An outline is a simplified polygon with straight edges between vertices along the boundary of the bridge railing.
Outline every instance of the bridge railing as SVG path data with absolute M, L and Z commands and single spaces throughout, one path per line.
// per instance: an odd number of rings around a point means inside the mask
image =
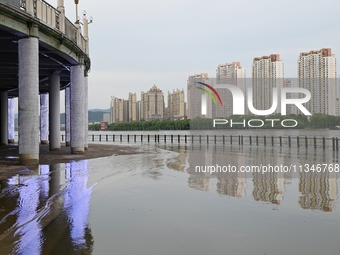
M 75 43 L 77 43 L 77 28 L 71 21 L 66 18 L 65 19 L 65 34 L 67 38 L 68 38 Z
M 80 49 L 88 55 L 88 43 L 87 41 L 80 32 L 80 26 L 79 28 L 69 20 L 59 10 L 43 0 L 17 0 L 21 10 L 22 10 L 38 19 L 43 23 L 54 29 L 59 31 L 64 34 L 68 39 L 77 44 Z M 13 4 L 13 0 L 8 3 Z M 15 3 L 14 6 L 18 6 Z
M 41 20 L 43 22 L 50 26 L 58 30 L 60 30 L 59 21 L 60 12 L 52 6 L 46 2 L 41 0 L 33 0 L 34 6 L 34 16 Z

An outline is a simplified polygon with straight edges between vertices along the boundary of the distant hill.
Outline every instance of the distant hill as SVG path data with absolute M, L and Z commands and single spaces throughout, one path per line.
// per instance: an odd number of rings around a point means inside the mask
M 103 120 L 103 114 L 106 113 L 110 113 L 110 109 L 91 109 L 88 111 L 89 123 L 98 122 L 104 121 Z M 61 124 L 65 124 L 65 113 L 61 113 L 60 116 L 60 118 Z
M 91 111 L 92 112 L 99 112 L 110 113 L 110 109 L 90 109 L 89 112 Z
M 103 121 L 103 114 L 106 113 L 110 113 L 110 109 L 90 109 L 88 112 L 89 119 L 89 123 L 94 122 L 99 122 Z M 65 124 L 65 113 L 61 113 L 60 116 L 60 120 L 61 124 Z M 18 119 L 18 114 L 15 114 L 15 119 Z
M 96 109 L 95 111 L 91 110 L 88 111 L 88 115 L 89 121 L 88 119 L 89 123 L 90 123 L 103 121 L 103 117 L 104 113 L 110 113 L 110 109 L 106 110 L 98 110 Z

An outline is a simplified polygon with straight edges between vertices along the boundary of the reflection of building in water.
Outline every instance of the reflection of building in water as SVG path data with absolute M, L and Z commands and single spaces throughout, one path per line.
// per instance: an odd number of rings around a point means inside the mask
M 290 154 L 286 153 L 282 153 L 282 148 L 280 148 L 280 155 L 284 155 L 282 156 L 283 158 L 283 165 L 288 166 L 292 164 L 292 160 Z M 293 175 L 293 173 L 291 172 L 287 172 L 283 174 L 284 180 L 285 185 L 288 185 L 292 183 Z
M 188 178 L 188 184 L 189 188 L 191 188 L 202 191 L 209 191 L 210 179 L 209 177 L 202 177 L 196 176 L 192 176 Z
M 167 163 L 167 167 L 174 170 L 184 172 L 187 168 L 187 156 L 186 149 L 183 147 L 179 147 L 178 150 L 175 151 L 179 153 L 179 154 L 176 158 L 172 159 L 170 159 Z
M 187 171 L 190 175 L 188 179 L 188 186 L 191 188 L 203 191 L 209 191 L 210 179 L 210 174 L 208 173 L 199 172 L 195 172 L 196 167 L 200 167 L 202 168 L 207 165 L 211 165 L 212 159 L 212 151 L 208 149 L 210 148 L 205 146 L 203 147 L 197 147 L 189 149 L 187 153 L 188 154 L 188 158 L 189 166 L 187 169 Z
M 274 204 L 281 204 L 281 203 L 283 199 L 283 192 L 285 191 L 284 178 L 281 176 L 280 178 L 281 173 L 254 173 L 253 176 L 253 181 L 254 185 L 253 196 L 256 201 L 259 201 L 270 202 Z
M 285 190 L 285 175 L 280 171 L 272 173 L 263 173 L 261 172 L 257 173 L 253 173 L 253 181 L 254 185 L 253 196 L 256 201 L 270 202 L 274 204 L 281 204 L 283 198 L 283 194 Z M 274 148 L 255 148 L 252 153 L 249 157 L 254 159 L 251 165 L 258 166 L 267 166 L 279 167 L 284 164 L 284 158 L 280 157 L 273 157 L 278 153 L 275 153 Z M 270 143 L 269 139 L 267 139 L 267 143 Z
M 246 173 L 223 173 L 219 175 L 217 186 L 217 193 L 222 195 L 226 195 L 236 197 L 241 197 L 245 196 L 247 184 L 246 183 Z M 246 159 L 244 154 L 242 150 L 233 152 L 233 149 L 229 149 L 232 151 L 226 153 L 224 149 L 221 153 L 214 153 L 214 163 L 219 165 L 226 166 L 234 166 L 238 169 L 240 169 L 240 166 L 245 166 Z M 233 154 L 237 154 L 234 157 Z
M 244 173 L 232 173 L 223 178 L 218 178 L 217 189 L 217 193 L 221 195 L 224 195 L 236 197 L 244 197 L 246 193 L 246 186 L 247 188 L 246 179 Z
M 226 169 L 231 166 L 238 170 L 240 165 L 245 165 L 245 155 L 238 148 L 228 147 L 221 147 L 214 145 L 210 146 L 194 147 L 187 151 L 188 157 L 189 167 L 187 171 L 190 175 L 188 183 L 191 188 L 208 191 L 210 183 L 210 178 L 218 178 L 217 191 L 219 194 L 238 197 L 242 197 L 245 195 L 247 186 L 246 181 L 246 173 L 228 173 Z M 217 171 L 211 174 L 209 169 L 213 166 Z M 201 170 L 202 172 L 196 171 L 196 167 Z M 207 138 L 202 136 L 202 140 Z
M 245 164 L 245 156 L 237 149 L 230 147 L 221 147 L 214 145 L 210 146 L 195 147 L 188 150 L 188 157 L 189 167 L 187 170 L 190 175 L 188 182 L 189 187 L 200 190 L 209 191 L 210 178 L 218 177 L 217 192 L 220 194 L 238 197 L 244 197 L 246 190 L 246 174 L 242 173 L 228 173 L 224 170 L 223 172 L 221 169 L 231 166 L 236 167 L 236 169 Z M 211 174 L 209 171 L 210 167 L 214 167 L 217 171 Z M 196 167 L 201 170 L 202 172 L 196 171 Z M 206 137 L 202 137 L 202 139 L 206 139 Z
M 301 194 L 299 202 L 303 209 L 322 210 L 322 211 L 329 212 L 333 210 L 337 196 L 337 177 L 335 172 L 331 173 L 327 172 L 321 173 L 315 173 L 311 172 L 307 173 L 304 172 L 300 174 L 299 190 Z

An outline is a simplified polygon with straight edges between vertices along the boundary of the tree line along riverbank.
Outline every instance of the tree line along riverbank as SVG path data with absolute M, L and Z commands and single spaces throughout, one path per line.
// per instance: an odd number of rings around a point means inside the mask
M 252 115 L 242 116 L 232 116 L 228 118 L 215 118 L 215 128 L 214 125 L 214 119 L 210 118 L 201 118 L 177 120 L 161 120 L 143 121 L 145 120 L 130 122 L 113 123 L 107 126 L 107 131 L 145 131 L 168 130 L 190 130 L 233 129 L 242 129 L 247 128 L 252 129 L 256 128 L 267 129 L 287 129 L 288 124 L 286 125 L 282 125 L 282 121 L 288 123 L 289 121 L 295 125 L 293 129 L 336 129 L 337 126 L 340 126 L 340 116 L 334 116 L 322 114 L 313 114 L 312 116 L 298 115 L 283 116 L 278 114 L 277 115 L 263 116 L 256 116 Z M 89 130 L 96 131 L 100 131 L 100 124 L 89 125 Z M 217 124 L 216 119 L 224 120 Z M 232 120 L 233 125 L 229 125 Z M 221 124 L 226 121 L 228 123 Z M 251 122 L 251 126 L 247 124 Z

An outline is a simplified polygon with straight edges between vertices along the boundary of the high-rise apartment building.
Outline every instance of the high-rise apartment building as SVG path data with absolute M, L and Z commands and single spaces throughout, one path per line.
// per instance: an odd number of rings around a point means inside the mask
M 169 107 L 165 107 L 164 110 L 164 119 L 170 119 L 169 112 Z
M 280 91 L 283 86 L 284 70 L 284 64 L 281 60 L 279 54 L 271 54 L 270 56 L 266 56 L 258 57 L 253 59 L 252 71 L 253 93 L 253 104 L 255 109 L 260 110 L 267 110 L 271 108 L 273 103 L 273 88 L 277 88 L 277 104 L 276 113 L 281 113 L 281 95 Z
M 110 124 L 111 122 L 111 113 L 104 113 L 103 116 L 103 122 L 106 122 Z
M 129 122 L 129 100 L 123 100 L 123 122 Z
M 242 90 L 244 95 L 246 95 L 246 75 L 245 68 L 241 66 L 240 62 L 235 62 L 231 63 L 221 64 L 217 67 L 216 74 L 216 84 L 227 84 L 234 85 L 238 87 Z M 216 88 L 217 91 L 221 97 L 222 105 L 217 104 L 217 105 L 212 107 L 212 117 L 230 117 L 233 112 L 233 98 L 231 93 L 228 89 L 220 88 Z M 246 99 L 245 102 L 245 114 L 249 114 L 247 112 L 248 108 L 246 106 Z
M 124 121 L 124 100 L 113 96 L 111 97 L 110 108 L 110 115 L 111 123 L 122 122 Z
M 298 113 L 298 109 L 295 105 L 291 104 L 287 104 L 286 107 L 286 115 L 290 115 L 292 114 L 297 115 Z M 292 79 L 284 79 L 284 82 L 283 87 L 286 88 L 294 88 L 295 86 L 295 84 L 293 84 L 293 81 L 297 81 L 295 78 L 292 82 Z M 287 99 L 292 99 L 297 98 L 295 99 L 299 98 L 299 97 L 298 93 L 287 93 L 286 96 Z
M 147 93 L 141 92 L 141 119 L 145 120 L 162 119 L 163 119 L 164 115 L 164 94 L 155 84 Z
M 129 119 L 128 121 L 130 122 L 138 120 L 137 119 L 137 97 L 136 93 L 129 93 L 128 101 L 129 103 L 128 107 Z
M 338 77 L 336 80 L 336 92 L 337 96 L 336 101 L 336 109 L 337 113 L 336 116 L 340 116 L 340 80 Z
M 139 121 L 141 120 L 141 102 L 140 100 L 136 102 L 136 120 Z
M 171 118 L 180 118 L 185 116 L 186 115 L 185 104 L 185 96 L 183 88 L 182 90 L 177 89 L 176 91 L 174 90 L 173 89 L 173 93 L 168 92 L 168 117 Z
M 332 53 L 330 48 L 323 48 L 320 50 L 315 50 L 308 52 L 303 52 L 301 53 L 298 61 L 299 87 L 309 90 L 311 94 L 311 100 L 304 105 L 310 113 L 320 113 L 332 115 L 338 115 L 336 96 L 337 91 L 336 74 L 336 58 Z
M 196 82 L 204 82 L 202 83 L 208 82 L 209 78 L 207 73 L 202 73 L 200 74 L 191 75 L 188 77 L 187 84 L 187 96 L 188 114 L 187 114 L 189 119 L 193 119 L 197 117 L 202 117 L 211 118 L 212 116 L 211 107 L 211 100 L 207 100 L 207 107 L 206 116 L 202 116 L 202 94 L 206 92 L 196 88 L 200 85 Z
M 115 117 L 115 98 L 116 98 L 115 96 L 111 96 L 110 105 L 110 123 L 109 121 L 110 125 L 112 123 L 114 123 Z

